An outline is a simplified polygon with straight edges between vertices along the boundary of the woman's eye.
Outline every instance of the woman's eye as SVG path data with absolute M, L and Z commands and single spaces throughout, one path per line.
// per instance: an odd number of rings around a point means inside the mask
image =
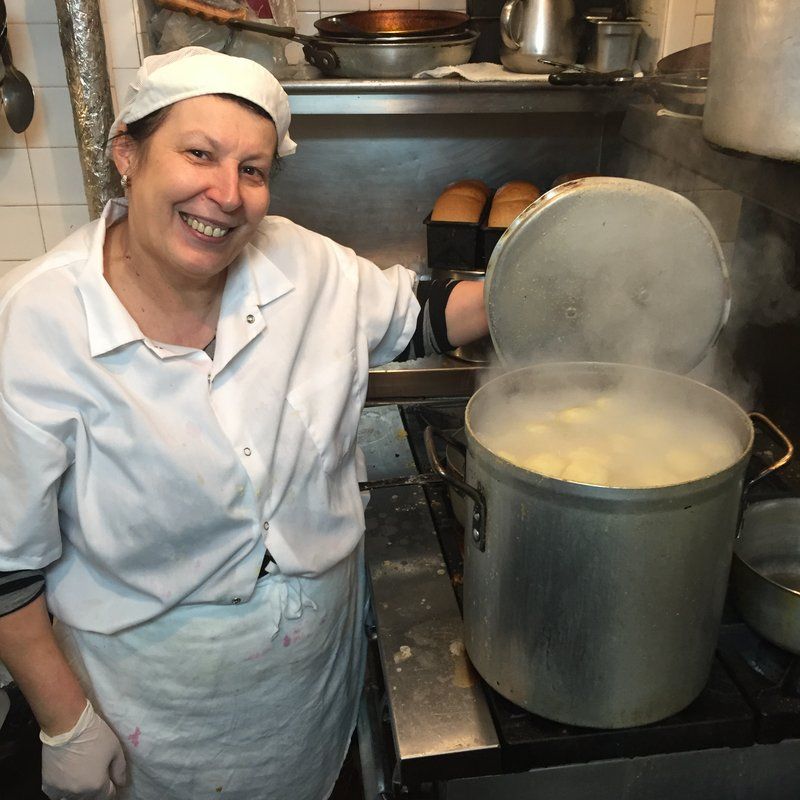
M 261 170 L 253 166 L 246 165 L 241 168 L 242 173 L 250 177 L 255 177 L 263 180 L 264 174 Z
M 199 149 L 188 149 L 188 153 L 194 157 L 200 159 L 207 158 L 207 153 Z

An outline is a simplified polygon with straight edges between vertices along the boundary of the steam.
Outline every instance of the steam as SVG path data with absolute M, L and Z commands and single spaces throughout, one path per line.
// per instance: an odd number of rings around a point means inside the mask
M 683 377 L 626 365 L 604 364 L 556 364 L 506 375 L 483 388 L 471 402 L 468 422 L 478 440 L 499 457 L 519 467 L 543 475 L 579 483 L 629 488 L 644 488 L 682 484 L 716 474 L 740 460 L 749 442 L 749 424 L 744 412 L 724 396 Z

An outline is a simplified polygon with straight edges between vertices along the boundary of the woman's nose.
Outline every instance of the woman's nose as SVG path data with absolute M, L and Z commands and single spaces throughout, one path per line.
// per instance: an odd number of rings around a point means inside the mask
M 206 191 L 207 196 L 219 206 L 221 210 L 228 212 L 236 210 L 241 204 L 241 198 L 239 181 L 240 177 L 238 164 L 227 164 L 223 163 L 218 165 L 213 174 L 211 183 Z

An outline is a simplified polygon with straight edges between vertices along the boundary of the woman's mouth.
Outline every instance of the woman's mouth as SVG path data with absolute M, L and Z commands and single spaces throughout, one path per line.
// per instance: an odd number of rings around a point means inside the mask
M 179 211 L 179 215 L 186 225 L 195 231 L 207 237 L 216 239 L 221 238 L 228 234 L 234 228 L 228 227 L 221 227 L 210 223 Z

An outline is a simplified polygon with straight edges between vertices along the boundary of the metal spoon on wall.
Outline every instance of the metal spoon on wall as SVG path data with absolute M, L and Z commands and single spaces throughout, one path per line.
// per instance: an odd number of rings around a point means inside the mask
M 16 133 L 21 133 L 26 130 L 32 120 L 34 109 L 34 94 L 31 85 L 26 76 L 14 67 L 11 52 L 6 33 L 7 28 L 5 24 L 6 12 L 4 1 L 0 0 L 0 27 L 2 31 L 0 38 L 0 53 L 2 57 L 3 73 L 0 79 L 0 100 L 10 127 Z

